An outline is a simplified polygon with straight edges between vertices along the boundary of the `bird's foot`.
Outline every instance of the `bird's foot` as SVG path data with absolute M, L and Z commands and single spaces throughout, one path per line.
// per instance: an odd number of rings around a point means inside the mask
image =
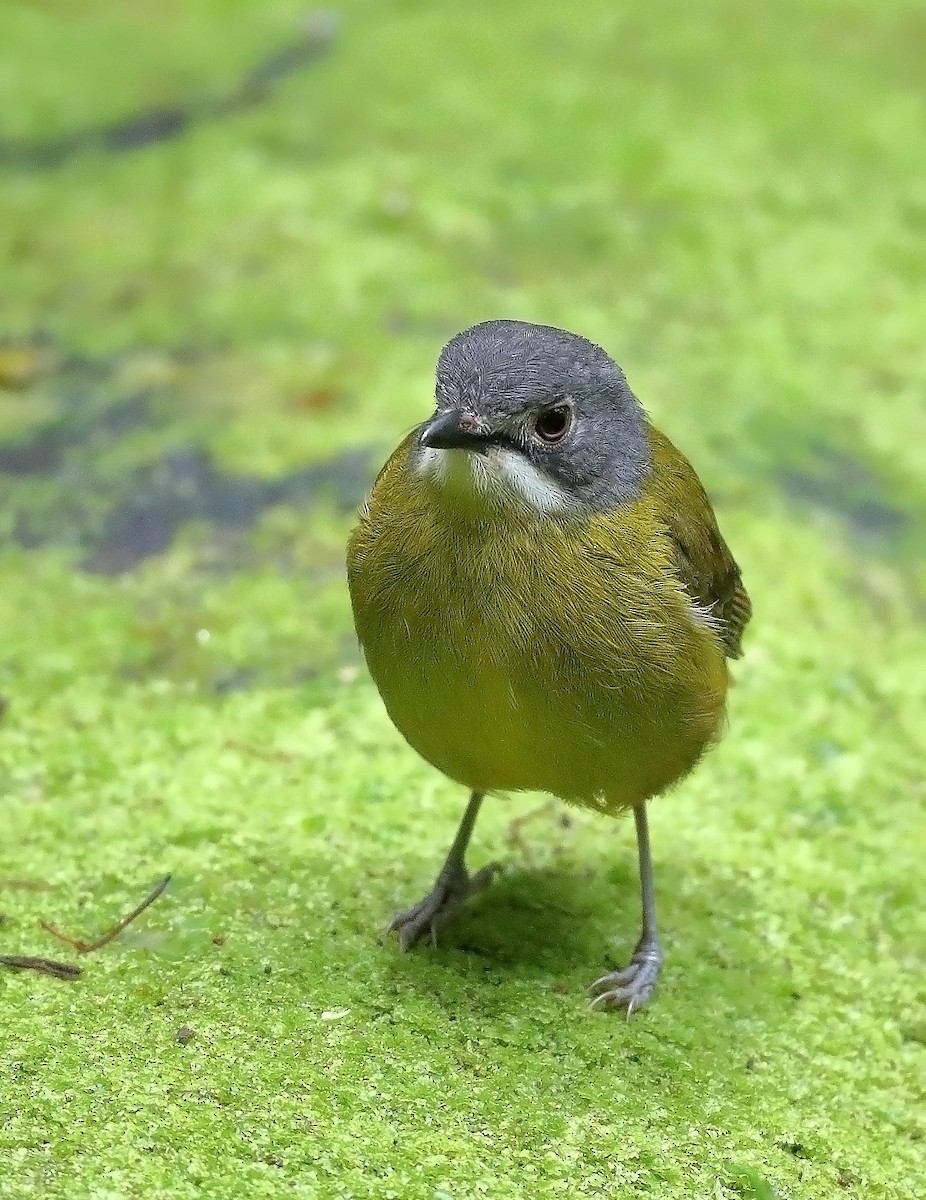
M 663 962 L 663 956 L 659 943 L 655 938 L 640 940 L 628 965 L 621 970 L 608 973 L 594 982 L 588 990 L 593 997 L 590 1007 L 594 1009 L 625 1009 L 628 1017 L 646 1005 L 652 996 Z
M 467 898 L 483 890 L 488 886 L 500 865 L 493 862 L 471 875 L 463 868 L 453 873 L 439 876 L 432 891 L 418 903 L 396 914 L 388 927 L 388 932 L 398 932 L 400 949 L 404 951 L 426 936 L 434 943 L 439 929 L 443 927 Z

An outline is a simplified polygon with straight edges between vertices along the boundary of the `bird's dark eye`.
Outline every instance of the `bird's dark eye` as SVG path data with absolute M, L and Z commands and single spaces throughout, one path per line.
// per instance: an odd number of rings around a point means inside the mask
M 542 411 L 536 419 L 535 430 L 540 439 L 549 444 L 553 444 L 562 440 L 568 432 L 572 422 L 572 409 L 570 405 L 563 402 L 554 405 Z

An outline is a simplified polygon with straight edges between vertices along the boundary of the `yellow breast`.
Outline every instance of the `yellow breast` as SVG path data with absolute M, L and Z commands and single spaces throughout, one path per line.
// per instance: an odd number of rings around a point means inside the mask
M 726 663 L 715 634 L 698 616 L 673 575 L 671 550 L 644 498 L 609 514 L 578 518 L 530 503 L 514 504 L 489 493 L 479 502 L 461 481 L 437 488 L 411 466 L 407 440 L 382 471 L 349 544 L 348 571 L 355 624 L 370 670 L 396 728 L 423 757 L 447 775 L 475 791 L 544 790 L 575 802 L 612 809 L 633 805 L 664 789 L 691 769 L 720 726 L 727 683 Z

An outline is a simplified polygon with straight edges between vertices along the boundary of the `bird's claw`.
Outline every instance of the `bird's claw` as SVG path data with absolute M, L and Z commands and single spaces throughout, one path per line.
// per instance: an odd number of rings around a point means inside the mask
M 434 944 L 438 930 L 446 924 L 467 898 L 485 889 L 491 882 L 494 875 L 500 868 L 498 863 L 490 863 L 472 875 L 464 870 L 447 876 L 439 876 L 432 891 L 418 903 L 396 914 L 388 926 L 387 933 L 398 932 L 400 950 L 405 951 L 428 935 Z
M 588 989 L 592 998 L 590 1008 L 597 1010 L 614 1009 L 625 1009 L 628 1017 L 646 1005 L 652 996 L 663 962 L 663 955 L 657 941 L 645 941 L 638 944 L 629 964 L 623 969 L 609 973 L 596 980 Z

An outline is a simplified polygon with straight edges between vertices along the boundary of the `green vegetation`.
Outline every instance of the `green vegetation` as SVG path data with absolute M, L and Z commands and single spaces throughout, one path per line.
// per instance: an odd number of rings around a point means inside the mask
M 326 56 L 282 77 L 257 102 L 129 152 L 88 149 L 44 167 L 36 151 L 77 130 L 225 94 L 296 35 L 306 15 L 293 0 L 139 3 L 10 0 L 0 11 L 0 810 L 0 952 L 79 961 L 38 920 L 92 938 L 172 871 L 169 891 L 72 981 L 0 968 L 0 1198 L 294 1197 L 453 1200 L 532 1196 L 911 1200 L 926 1177 L 923 755 L 926 469 L 922 8 L 912 3 L 669 3 L 346 3 Z M 657 882 L 669 959 L 658 1002 L 630 1023 L 585 1011 L 582 988 L 634 944 L 638 917 L 632 832 L 627 825 L 545 808 L 508 841 L 509 823 L 539 798 L 489 804 L 474 841 L 473 863 L 501 856 L 506 872 L 432 948 L 402 957 L 381 932 L 393 910 L 422 894 L 443 854 L 466 798 L 415 758 L 392 730 L 357 657 L 341 563 L 351 506 L 383 453 L 428 409 L 433 360 L 447 335 L 492 314 L 544 320 L 580 330 L 612 349 L 655 418 L 692 458 L 712 492 L 757 609 L 731 703 L 730 734 L 694 777 L 652 809 Z

